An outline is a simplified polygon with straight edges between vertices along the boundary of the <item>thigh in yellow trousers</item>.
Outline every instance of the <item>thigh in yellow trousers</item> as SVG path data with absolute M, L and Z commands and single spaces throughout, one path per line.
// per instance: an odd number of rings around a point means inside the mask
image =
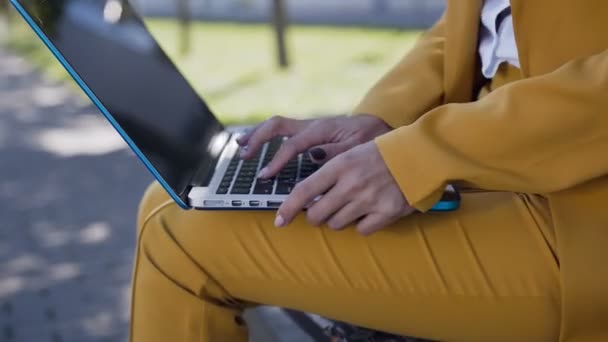
M 238 323 L 241 310 L 256 303 L 280 306 L 318 314 L 369 328 L 405 335 L 448 341 L 556 341 L 559 333 L 560 307 L 559 269 L 549 211 L 543 199 L 535 196 L 496 192 L 463 194 L 462 208 L 456 212 L 412 215 L 369 237 L 363 237 L 351 228 L 339 232 L 307 225 L 304 213 L 286 228 L 278 229 L 273 226 L 273 212 L 185 211 L 174 204 L 159 185 L 153 184 L 146 193 L 141 205 L 138 222 L 138 242 L 133 284 L 131 340 L 135 342 L 176 341 L 247 341 L 247 329 Z

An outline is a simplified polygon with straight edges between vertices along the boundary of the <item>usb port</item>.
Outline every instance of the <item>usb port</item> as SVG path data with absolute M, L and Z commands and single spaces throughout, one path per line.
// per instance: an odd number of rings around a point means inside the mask
M 205 208 L 206 207 L 214 207 L 219 208 L 224 207 L 225 204 L 223 200 L 204 200 L 203 204 Z
M 279 201 L 268 201 L 267 204 L 267 206 L 272 208 L 276 208 L 280 207 L 283 202 Z
M 249 202 L 249 206 L 252 207 L 259 207 L 260 205 L 260 201 L 254 200 L 250 201 Z
M 232 206 L 238 207 L 242 206 L 242 201 L 240 200 L 233 200 L 232 202 Z

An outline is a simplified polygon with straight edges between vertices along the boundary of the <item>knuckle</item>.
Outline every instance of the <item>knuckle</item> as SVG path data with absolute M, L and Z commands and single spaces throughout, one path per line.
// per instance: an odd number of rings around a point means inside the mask
M 359 223 L 356 227 L 357 232 L 361 234 L 362 235 L 366 235 L 366 233 L 365 233 L 368 229 L 366 225 Z
M 258 144 L 263 139 L 264 131 L 263 129 L 258 129 L 254 133 L 253 132 L 249 138 L 249 143 L 252 144 Z
M 359 223 L 357 226 L 357 231 L 362 235 L 367 236 L 371 234 L 371 232 L 375 231 L 376 230 L 376 226 L 374 224 L 364 223 Z
M 347 189 L 348 189 L 350 193 L 359 193 L 363 190 L 366 189 L 366 184 L 355 177 L 350 177 L 350 178 L 346 180 L 347 184 Z
M 318 226 L 321 222 L 322 221 L 320 213 L 316 210 L 309 209 L 306 214 L 306 219 L 307 217 L 308 222 L 314 226 Z
M 351 171 L 351 170 L 349 166 L 348 159 L 345 158 L 345 153 L 342 153 L 329 161 L 328 164 L 333 169 L 337 170 L 338 172 Z
M 343 116 L 338 116 L 334 117 L 328 118 L 323 121 L 325 121 L 324 124 L 330 126 L 335 126 L 339 124 L 343 121 Z
M 376 202 L 371 196 L 362 196 L 360 199 L 362 206 L 369 208 L 373 206 Z
M 327 224 L 330 229 L 335 230 L 339 230 L 343 228 L 344 226 L 342 223 L 337 220 L 333 219 L 331 219 Z
M 331 169 L 339 171 L 343 170 L 345 165 L 344 160 L 342 155 L 338 155 L 326 163 L 324 167 L 328 168 L 326 169 Z
M 315 119 L 310 123 L 309 127 L 312 129 L 318 129 L 322 127 L 326 127 L 328 123 L 326 120 L 320 119 Z
M 382 203 L 385 202 L 381 200 L 384 197 L 380 196 L 380 200 L 374 195 L 374 193 L 367 188 L 363 184 L 361 190 L 359 190 L 356 195 L 356 204 L 359 209 L 365 208 L 369 210 L 378 206 L 378 203 Z
M 297 144 L 294 140 L 293 138 L 289 139 L 288 139 L 283 142 L 280 148 L 283 152 L 284 153 L 293 153 L 297 151 Z
M 392 201 L 390 201 L 387 205 L 387 213 L 390 215 L 394 215 L 394 214 L 399 212 L 403 209 L 402 207 L 399 203 Z
M 275 115 L 268 119 L 269 124 L 270 123 L 276 123 L 280 122 L 285 119 L 283 116 L 277 115 Z
M 267 122 L 268 124 L 273 130 L 276 129 L 282 125 L 285 120 L 285 118 L 281 116 L 272 116 Z
M 260 140 L 261 140 L 257 134 L 251 136 L 247 145 L 249 146 L 247 147 L 256 147 L 260 144 Z
M 306 181 L 304 181 L 296 184 L 293 190 L 293 193 L 301 194 L 305 194 L 309 192 L 310 188 Z

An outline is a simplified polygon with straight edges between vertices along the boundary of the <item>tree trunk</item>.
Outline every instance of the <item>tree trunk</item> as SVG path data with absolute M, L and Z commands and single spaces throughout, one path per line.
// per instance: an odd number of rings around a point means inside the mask
M 10 5 L 8 0 L 0 0 L 0 27 L 1 25 L 0 31 L 1 29 L 0 35 L 4 35 L 0 38 L 2 39 L 6 39 L 10 33 L 9 32 L 10 29 L 11 11 Z
M 0 0 L 0 13 L 4 15 L 6 15 L 8 14 L 10 9 L 10 5 L 8 0 Z
M 287 17 L 285 1 L 283 0 L 273 0 L 272 12 L 272 19 L 276 38 L 277 60 L 279 68 L 283 69 L 287 69 L 289 66 L 289 58 L 287 50 L 286 41 L 286 34 L 288 22 Z
M 179 51 L 181 55 L 186 55 L 190 52 L 191 48 L 191 19 L 190 0 L 177 0 L 177 5 L 179 25 Z

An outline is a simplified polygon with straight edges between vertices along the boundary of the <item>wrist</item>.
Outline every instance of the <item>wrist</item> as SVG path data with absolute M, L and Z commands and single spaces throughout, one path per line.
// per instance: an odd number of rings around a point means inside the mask
M 381 118 L 372 114 L 364 113 L 357 113 L 352 115 L 362 122 L 364 126 L 375 132 L 380 132 L 376 135 L 381 135 L 389 132 L 394 129 L 385 121 Z

